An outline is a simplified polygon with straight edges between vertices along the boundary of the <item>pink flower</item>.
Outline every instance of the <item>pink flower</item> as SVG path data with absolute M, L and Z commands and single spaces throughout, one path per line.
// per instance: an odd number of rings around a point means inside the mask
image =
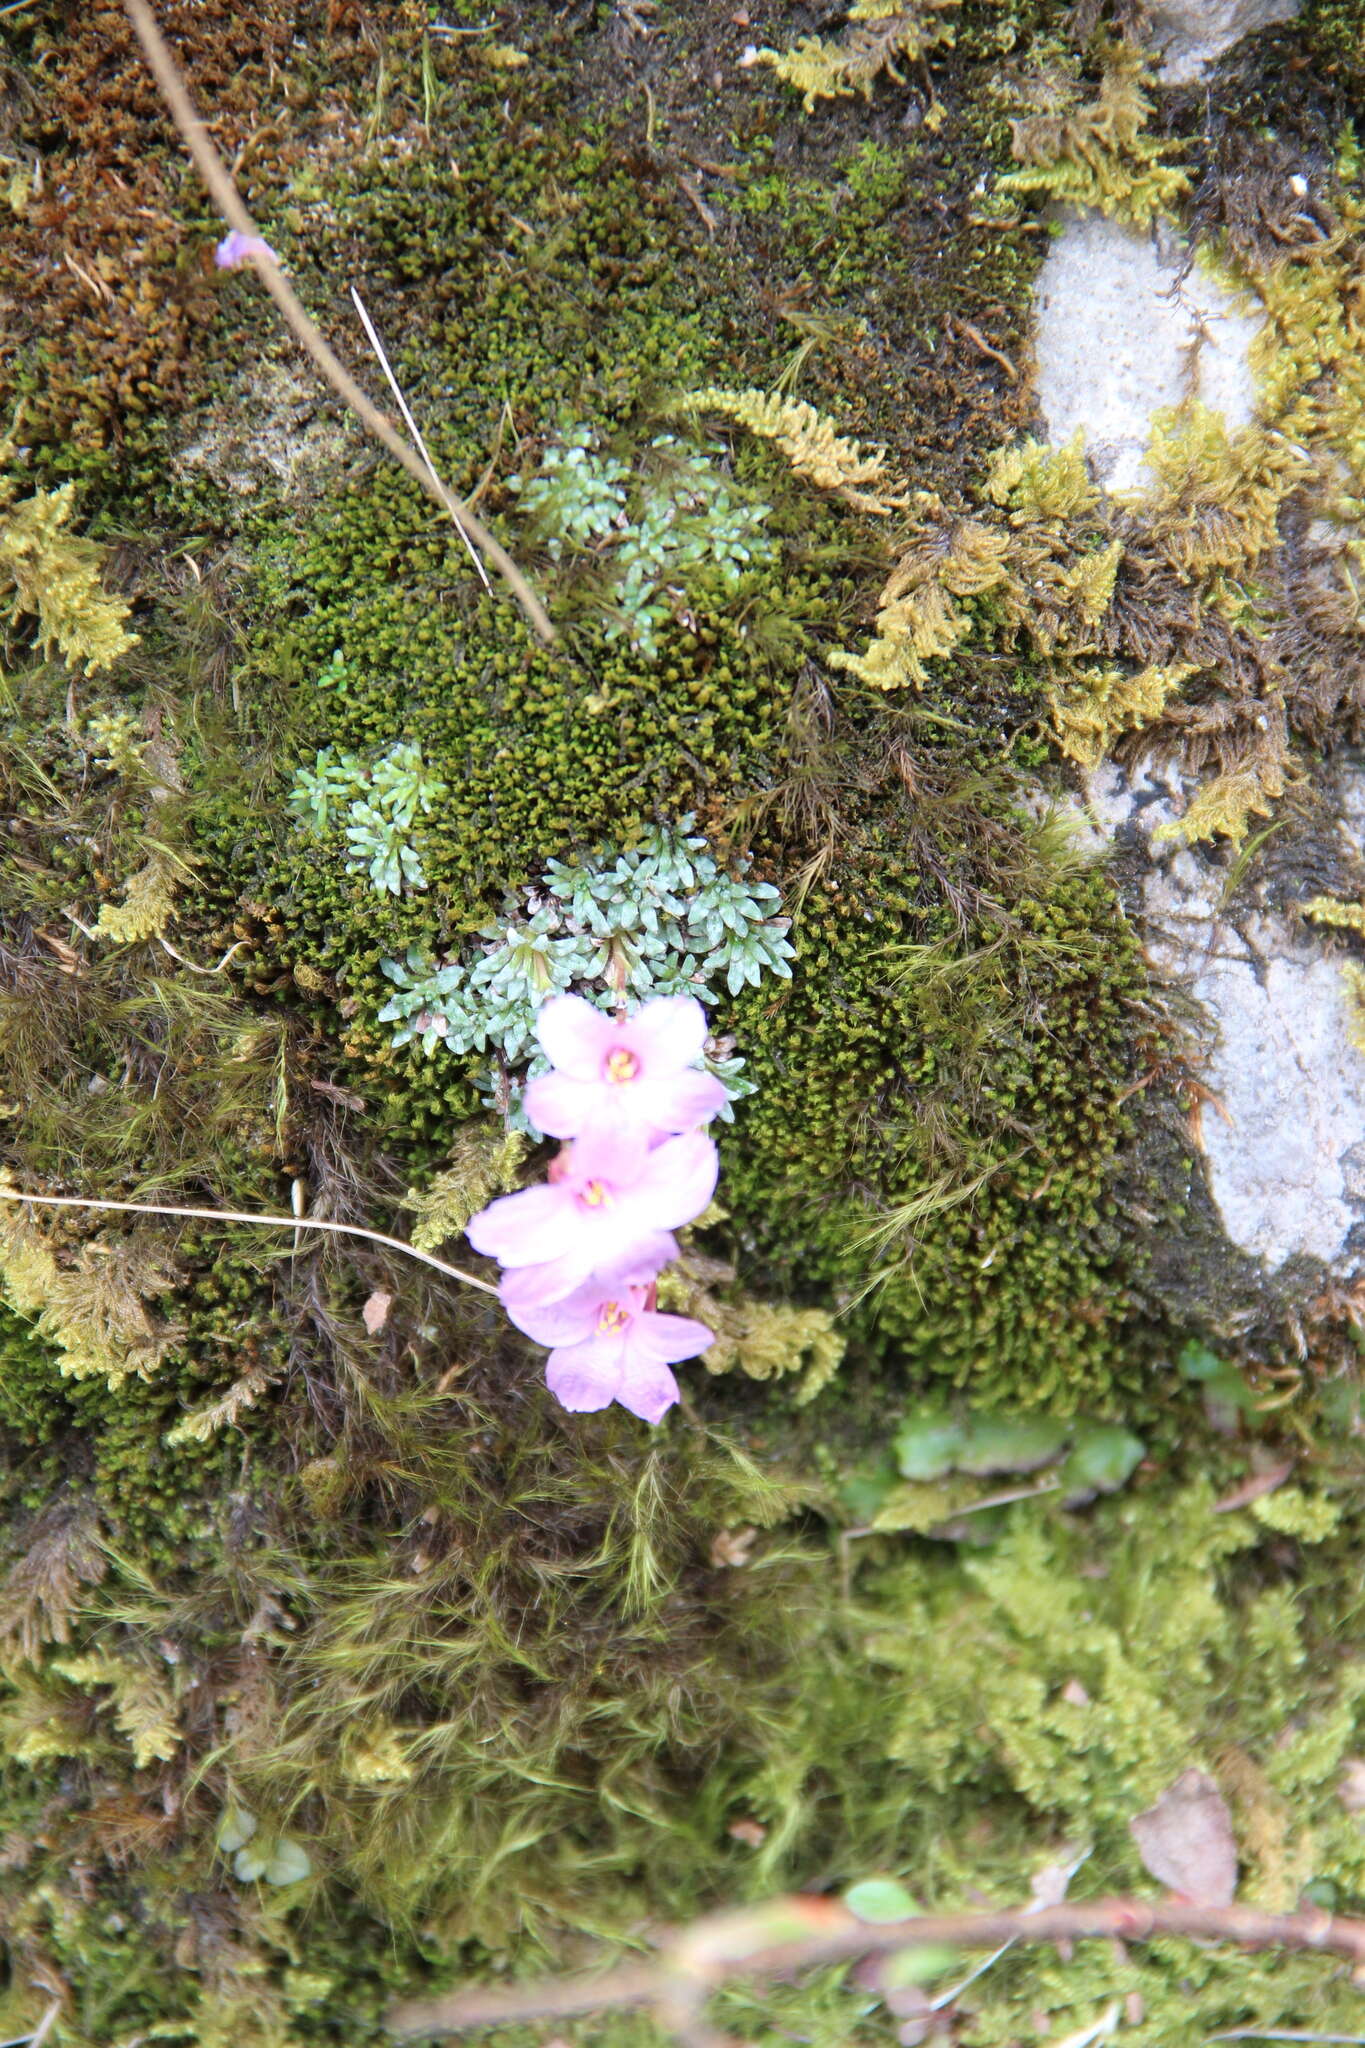
M 594 1272 L 619 1275 L 641 1267 L 653 1269 L 677 1252 L 668 1232 L 700 1215 L 712 1196 L 719 1166 L 714 1144 L 698 1131 L 670 1138 L 650 1150 L 642 1132 L 595 1130 L 561 1153 L 552 1168 L 550 1183 L 500 1198 L 476 1215 L 466 1228 L 470 1244 L 508 1268 L 528 1269 L 515 1293 L 522 1305 L 560 1301 Z
M 582 1266 L 563 1259 L 533 1263 L 503 1272 L 499 1293 L 510 1317 L 516 1322 L 519 1312 L 556 1304 L 583 1282 Z M 653 1284 L 662 1269 L 680 1256 L 678 1241 L 670 1232 L 652 1232 L 637 1237 L 618 1256 L 592 1266 L 590 1276 L 601 1293 L 617 1292 L 629 1286 Z
M 703 1352 L 713 1341 L 713 1333 L 696 1320 L 657 1312 L 649 1305 L 653 1289 L 631 1284 L 606 1297 L 601 1279 L 595 1275 L 566 1298 L 550 1306 L 507 1309 L 512 1320 L 537 1341 L 554 1347 L 547 1364 L 547 1384 L 563 1406 L 575 1413 L 600 1410 L 614 1400 L 653 1425 L 680 1397 L 670 1365 Z
M 559 995 L 543 1005 L 536 1020 L 540 1045 L 556 1071 L 528 1083 L 525 1096 L 526 1114 L 539 1129 L 558 1138 L 575 1137 L 597 1127 L 615 1128 L 623 1121 L 657 1133 L 687 1132 L 715 1117 L 727 1099 L 723 1083 L 693 1066 L 703 1051 L 707 1021 L 695 997 L 654 998 L 629 1018 L 615 1020 L 576 995 Z
M 247 234 L 239 230 L 233 230 L 220 241 L 215 250 L 215 261 L 218 267 L 226 269 L 237 268 L 250 259 L 264 257 L 275 263 L 280 262 L 277 254 L 262 237 Z

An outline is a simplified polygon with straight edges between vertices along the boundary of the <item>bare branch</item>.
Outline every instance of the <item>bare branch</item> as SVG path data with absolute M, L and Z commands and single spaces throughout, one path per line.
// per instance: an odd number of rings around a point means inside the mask
M 297 297 L 277 263 L 254 252 L 248 256 L 289 327 L 328 382 L 372 434 L 430 497 L 454 519 L 500 573 L 543 642 L 552 642 L 556 636 L 548 615 L 516 564 L 464 502 L 426 468 L 335 355 Z M 261 237 L 191 100 L 174 59 L 145 0 L 124 0 L 124 5 L 176 125 L 215 205 L 230 227 L 249 237 Z
M 711 1914 L 664 1939 L 653 1962 L 634 1962 L 596 1976 L 544 1980 L 521 1987 L 472 1989 L 392 2007 L 386 2018 L 387 2030 L 399 2040 L 459 2033 L 531 2020 L 626 2007 L 650 2006 L 665 2026 L 679 2007 L 679 1987 L 688 1987 L 688 2008 L 733 1976 L 779 1977 L 820 1964 L 918 1947 L 996 1949 L 1008 1943 L 1056 1943 L 1096 1938 L 1138 1943 L 1167 1935 L 1244 1947 L 1321 1951 L 1365 1966 L 1365 1920 L 1338 1918 L 1320 1909 L 1279 1915 L 1239 1906 L 1203 1906 L 1173 1897 L 1154 1902 L 1117 1898 L 1050 1907 L 924 1916 L 884 1925 L 865 1924 L 837 1900 L 795 1894 L 757 1907 Z

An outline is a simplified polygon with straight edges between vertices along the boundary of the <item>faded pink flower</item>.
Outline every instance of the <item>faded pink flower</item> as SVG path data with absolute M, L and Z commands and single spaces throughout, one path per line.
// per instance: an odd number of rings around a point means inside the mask
M 276 263 L 280 261 L 276 253 L 262 237 L 234 229 L 220 241 L 215 250 L 215 261 L 218 267 L 226 269 L 238 268 L 252 257 L 264 257 Z
M 538 1342 L 552 1346 L 546 1374 L 548 1386 L 565 1408 L 577 1413 L 600 1410 L 614 1400 L 653 1425 L 680 1397 L 670 1365 L 703 1352 L 713 1341 L 713 1332 L 693 1319 L 656 1312 L 650 1305 L 653 1289 L 633 1284 L 606 1296 L 600 1278 L 595 1275 L 564 1299 L 550 1306 L 507 1308 L 512 1320 Z
M 715 1145 L 698 1131 L 666 1139 L 651 1150 L 642 1132 L 595 1130 L 561 1153 L 553 1166 L 549 1183 L 497 1199 L 469 1222 L 466 1235 L 474 1248 L 523 1273 L 515 1294 L 522 1305 L 560 1301 L 594 1272 L 620 1274 L 642 1267 L 652 1269 L 677 1253 L 669 1232 L 699 1215 L 711 1198 L 719 1168 Z
M 530 1264 L 503 1272 L 499 1290 L 505 1308 L 515 1322 L 519 1312 L 555 1305 L 584 1281 L 583 1268 L 561 1259 Z M 592 1266 L 589 1277 L 603 1295 L 631 1286 L 652 1284 L 663 1268 L 679 1257 L 679 1241 L 669 1232 L 650 1232 L 637 1237 L 617 1256 Z
M 566 1139 L 599 1127 L 614 1128 L 624 1121 L 658 1133 L 682 1133 L 709 1121 L 728 1099 L 722 1082 L 693 1066 L 702 1053 L 706 1035 L 706 1017 L 695 997 L 681 996 L 652 999 L 624 1020 L 612 1018 L 577 995 L 559 995 L 542 1006 L 536 1022 L 541 1047 L 556 1071 L 529 1082 L 525 1096 L 526 1115 L 541 1131 Z

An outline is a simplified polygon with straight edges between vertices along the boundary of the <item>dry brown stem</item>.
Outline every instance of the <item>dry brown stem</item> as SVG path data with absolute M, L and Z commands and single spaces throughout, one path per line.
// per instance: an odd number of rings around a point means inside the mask
M 632 1962 L 595 1976 L 549 1979 L 519 1987 L 471 1989 L 391 2007 L 385 2024 L 396 2039 L 409 2040 L 623 2007 L 651 2007 L 665 2027 L 682 2008 L 694 2013 L 701 1999 L 733 1976 L 781 1976 L 820 1964 L 919 1947 L 994 1950 L 1008 1944 L 1103 1939 L 1140 1942 L 1171 1935 L 1253 1949 L 1321 1950 L 1365 1967 L 1365 1920 L 1338 1918 L 1321 1909 L 1279 1915 L 1237 1905 L 1205 1906 L 1172 1897 L 1153 1902 L 1124 1898 L 981 1913 L 928 1915 L 885 1925 L 867 1925 L 836 1900 L 795 1894 L 754 1908 L 714 1913 L 665 1938 L 651 1961 Z
M 470 1287 L 496 1296 L 497 1287 L 395 1237 L 363 1227 L 332 1220 L 303 1216 L 231 1211 L 202 1207 L 157 1204 L 38 1193 L 0 1184 L 0 1200 L 42 1205 L 249 1224 L 288 1229 L 292 1231 L 311 1230 L 364 1240 L 394 1250 Z
M 547 614 L 521 571 L 473 512 L 421 462 L 338 359 L 294 293 L 277 262 L 252 254 L 250 260 L 290 329 L 332 387 L 366 427 L 428 495 L 452 517 L 503 577 L 541 639 L 549 643 L 557 637 Z M 231 228 L 254 238 L 261 237 L 191 100 L 174 59 L 145 0 L 124 0 L 124 5 L 183 141 L 221 215 Z

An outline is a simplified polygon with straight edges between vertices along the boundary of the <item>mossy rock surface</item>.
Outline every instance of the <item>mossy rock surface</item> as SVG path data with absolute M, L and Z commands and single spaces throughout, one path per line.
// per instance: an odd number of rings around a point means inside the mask
M 920 687 L 882 693 L 832 655 L 868 646 L 887 573 L 929 533 L 1010 518 L 991 464 L 1030 430 L 1029 306 L 1047 223 L 991 196 L 1011 160 L 1011 96 L 1031 62 L 1091 82 L 1105 61 L 1050 9 L 963 4 L 952 44 L 813 110 L 741 51 L 829 27 L 780 10 L 462 10 L 167 6 L 164 21 L 255 213 L 335 348 L 359 366 L 354 281 L 443 476 L 485 516 L 548 600 L 558 638 L 542 646 L 501 585 L 483 589 L 451 524 L 314 392 L 251 273 L 216 273 L 210 218 L 115 7 L 71 3 L 1 22 L 10 211 L 0 290 L 23 314 L 0 384 L 6 420 L 0 559 L 20 606 L 5 628 L 0 1130 L 13 1186 L 125 1202 L 324 1218 L 397 1235 L 543 1169 L 489 1111 L 485 1056 L 394 1045 L 384 961 L 465 956 L 554 861 L 590 856 L 691 816 L 717 855 L 776 888 L 791 922 L 792 972 L 717 998 L 713 1021 L 755 1086 L 721 1130 L 721 1208 L 692 1237 L 677 1284 L 707 1295 L 727 1342 L 657 1433 L 624 1414 L 566 1416 L 494 1301 L 372 1242 L 248 1224 L 4 1206 L 0 1390 L 5 1575 L 0 1588 L 0 2030 L 79 2048 L 165 2039 L 258 2048 L 381 2041 L 389 2002 L 467 1978 L 569 1966 L 715 1904 L 897 1872 L 928 1906 L 1025 1898 L 1038 1871 L 1082 1856 L 1072 1892 L 1149 1888 L 1127 1822 L 1197 1760 L 1231 1805 L 1248 1900 L 1365 1909 L 1359 1827 L 1338 1786 L 1360 1743 L 1353 1584 L 1360 1435 L 1355 1298 L 1344 1284 L 1286 1303 L 1222 1241 L 1197 1172 L 1192 1048 L 1124 913 L 1126 879 L 1066 829 L 1051 633 L 988 583 L 954 592 L 953 647 L 926 657 Z M 1011 1952 L 956 2003 L 964 2044 L 1072 2035 L 1119 2001 L 1133 2043 L 1194 2044 L 1225 2028 L 1355 2025 L 1349 1986 L 1323 1965 L 1155 1944 L 1149 1951 Z M 1265 163 L 1236 156 L 1237 110 L 1282 98 L 1282 135 L 1326 179 L 1359 80 L 1337 0 L 1227 64 L 1228 106 L 1196 133 L 1183 97 L 1163 98 L 1150 137 L 1191 165 L 1191 220 L 1244 222 Z M 378 890 L 337 828 L 306 833 L 289 792 L 324 751 L 367 763 L 412 746 L 443 795 L 413 827 L 423 884 Z M 803 478 L 774 443 L 684 401 L 703 387 L 782 392 L 885 459 L 889 512 Z M 892 2040 L 897 2022 L 856 1976 L 836 1970 L 721 1999 L 719 2022 L 746 2040 Z M 572 547 L 529 514 L 526 484 L 575 432 L 624 476 L 621 517 Z M 109 665 L 70 670 L 61 651 L 93 561 L 139 639 Z M 27 609 L 14 511 L 72 480 L 80 491 Z M 685 474 L 644 586 L 623 567 L 656 494 Z M 1295 728 L 1305 750 L 1352 737 L 1353 699 L 1316 697 Z M 1103 554 L 1109 531 L 1057 516 L 1048 560 Z M 735 535 L 762 543 L 725 557 L 696 491 L 700 463 Z M 620 2017 L 572 2038 L 645 2042 L 650 2024 Z M 1014 569 L 1041 541 L 1043 516 L 1014 519 Z

